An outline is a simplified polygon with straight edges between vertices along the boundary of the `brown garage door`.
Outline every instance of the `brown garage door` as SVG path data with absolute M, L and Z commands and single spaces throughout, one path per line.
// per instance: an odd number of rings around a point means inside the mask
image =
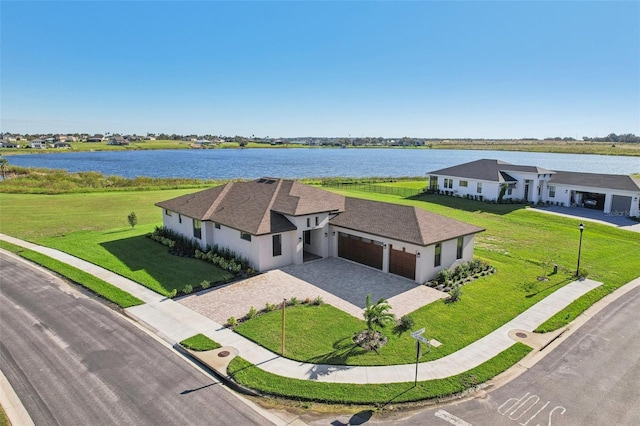
M 416 255 L 402 250 L 396 250 L 391 245 L 389 264 L 389 272 L 398 275 L 414 280 L 415 279 L 416 259 Z
M 368 239 L 340 232 L 339 234 L 338 247 L 338 256 L 347 259 L 369 266 L 382 270 L 383 254 L 383 247 L 381 243 Z

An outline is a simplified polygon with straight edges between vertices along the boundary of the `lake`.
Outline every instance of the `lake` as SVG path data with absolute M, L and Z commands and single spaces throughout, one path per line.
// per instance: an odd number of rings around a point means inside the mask
M 11 165 L 67 170 L 71 172 L 86 171 L 97 171 L 106 175 L 192 178 L 215 179 L 240 178 L 251 179 L 266 176 L 293 178 L 341 176 L 350 177 L 381 177 L 424 176 L 427 172 L 483 158 L 499 159 L 514 164 L 539 166 L 547 169 L 612 174 L 640 173 L 640 157 L 590 155 L 468 150 L 394 149 L 361 148 L 355 149 L 325 148 L 301 148 L 291 149 L 255 148 L 249 149 L 165 150 L 151 151 L 115 151 L 17 155 L 6 157 Z

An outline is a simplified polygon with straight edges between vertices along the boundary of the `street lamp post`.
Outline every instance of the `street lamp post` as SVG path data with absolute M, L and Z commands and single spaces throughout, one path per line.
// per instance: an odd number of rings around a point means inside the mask
M 582 223 L 580 223 L 579 228 L 580 232 L 579 247 L 578 256 L 576 273 L 576 277 L 579 277 L 580 262 L 581 252 L 582 239 L 584 228 L 584 224 Z

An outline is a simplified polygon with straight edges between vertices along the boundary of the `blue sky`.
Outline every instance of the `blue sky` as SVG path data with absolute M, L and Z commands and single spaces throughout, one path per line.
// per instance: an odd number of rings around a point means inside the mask
M 531 1 L 370 2 L 0 2 L 1 42 L 1 107 L 2 131 L 29 133 L 52 132 L 186 133 L 281 137 L 304 136 L 358 136 L 460 138 L 578 137 L 640 132 L 640 2 Z

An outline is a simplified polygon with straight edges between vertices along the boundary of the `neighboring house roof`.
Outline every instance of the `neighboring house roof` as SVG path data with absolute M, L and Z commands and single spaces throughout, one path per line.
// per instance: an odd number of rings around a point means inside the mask
M 346 197 L 295 181 L 272 178 L 263 178 L 250 182 L 234 182 L 157 203 L 159 207 L 203 221 L 211 221 L 255 235 L 292 231 L 297 228 L 283 215 L 300 216 L 324 212 L 332 212 L 338 214 L 329 221 L 333 225 L 423 246 L 469 234 L 480 232 L 485 229 L 413 207 Z
M 517 180 L 508 174 L 509 171 L 516 172 L 527 172 L 541 174 L 551 174 L 555 172 L 534 166 L 529 166 L 515 165 L 495 159 L 482 159 L 430 172 L 427 174 L 436 175 L 451 176 L 503 183 L 508 182 L 516 182 Z
M 270 178 L 264 178 L 249 182 L 233 182 L 202 191 L 157 203 L 157 206 L 200 220 L 213 221 L 255 235 L 287 231 L 297 229 L 283 214 L 295 216 L 324 212 L 340 211 L 344 210 L 344 197 L 294 181 Z
M 631 191 L 640 191 L 640 178 L 624 175 L 601 174 L 574 172 L 557 171 L 548 182 L 551 184 L 562 184 L 608 189 Z
M 423 210 L 417 207 L 346 197 L 345 211 L 330 220 L 331 224 L 342 227 L 388 238 L 424 246 L 484 231 L 483 228 Z

